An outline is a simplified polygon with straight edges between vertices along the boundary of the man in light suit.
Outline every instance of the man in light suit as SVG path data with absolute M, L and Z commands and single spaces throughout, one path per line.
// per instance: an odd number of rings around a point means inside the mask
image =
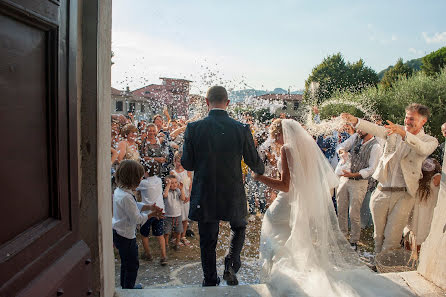
M 404 126 L 397 125 L 389 121 L 387 125 L 383 127 L 355 117 L 350 114 L 344 113 L 340 116 L 356 128 L 380 138 L 385 139 L 384 151 L 373 177 L 380 183 L 372 196 L 370 202 L 370 207 L 374 224 L 375 253 L 378 253 L 399 248 L 403 230 L 415 201 L 413 201 L 419 185 L 419 180 L 422 176 L 421 169 L 422 163 L 436 148 L 438 144 L 437 139 L 424 133 L 423 127 L 429 116 L 429 111 L 427 107 L 420 104 L 413 103 L 406 107 Z

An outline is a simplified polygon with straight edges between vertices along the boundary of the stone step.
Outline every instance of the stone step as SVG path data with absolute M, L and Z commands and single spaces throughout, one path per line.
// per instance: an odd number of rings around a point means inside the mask
M 162 289 L 158 288 L 150 288 L 139 290 L 130 290 L 116 289 L 115 297 L 144 297 L 148 296 L 167 297 L 199 297 L 203 296 L 210 297 L 257 297 L 259 296 L 272 297 L 272 296 L 268 288 L 265 284 L 255 284 L 253 285 L 223 286 L 213 287 L 208 287 L 204 288 L 199 286 L 193 287 L 169 288 Z
M 251 285 L 228 286 L 224 285 L 216 287 L 208 287 L 204 288 L 199 286 L 195 286 L 172 288 L 148 288 L 140 290 L 128 290 L 116 289 L 115 297 L 144 297 L 148 296 L 167 297 L 200 297 L 204 296 L 219 297 L 256 297 L 260 296 L 265 297 L 273 297 L 273 296 L 268 287 L 264 284 L 255 284 Z M 392 273 L 381 274 L 381 275 L 413 292 L 415 296 L 422 297 L 446 297 L 446 291 L 443 290 L 427 280 L 415 271 L 410 272 Z

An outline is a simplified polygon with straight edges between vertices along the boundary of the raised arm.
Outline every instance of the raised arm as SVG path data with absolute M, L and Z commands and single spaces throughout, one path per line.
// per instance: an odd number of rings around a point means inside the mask
M 118 155 L 117 159 L 119 163 L 122 161 L 126 153 L 126 141 L 121 141 L 120 143 L 119 141 L 118 148 Z
M 373 123 L 367 121 L 363 119 L 359 119 L 356 117 L 348 113 L 341 113 L 341 118 L 345 120 L 347 122 L 353 125 L 354 128 L 359 129 L 365 132 L 380 138 L 386 139 L 388 134 L 386 128 Z
M 179 128 L 170 133 L 171 139 L 175 139 L 177 136 L 185 131 L 187 126 L 183 126 Z
M 166 180 L 166 184 L 165 189 L 163 193 L 163 198 L 167 198 L 168 196 L 168 195 L 170 188 L 170 180 L 168 177 Z
M 111 148 L 111 165 L 113 165 L 117 159 L 119 154 L 118 155 L 118 151 L 113 148 Z
M 281 153 L 282 171 L 280 179 L 274 179 L 270 177 L 265 176 L 256 174 L 254 175 L 254 179 L 260 181 L 266 185 L 272 188 L 283 192 L 288 192 L 289 190 L 290 178 L 290 173 L 287 160 L 287 149 L 284 145 L 281 149 Z

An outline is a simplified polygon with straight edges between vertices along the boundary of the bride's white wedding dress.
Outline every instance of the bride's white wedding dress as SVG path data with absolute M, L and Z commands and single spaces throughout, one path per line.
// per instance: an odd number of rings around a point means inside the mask
M 413 296 L 410 292 L 387 279 L 371 271 L 359 261 L 358 255 L 351 249 L 349 244 L 339 229 L 337 219 L 331 199 L 331 190 L 338 185 L 338 179 L 330 165 L 321 152 L 313 138 L 295 120 L 283 120 L 282 125 L 287 161 L 290 172 L 290 185 L 288 193 L 280 192 L 268 209 L 264 216 L 261 233 L 260 252 L 260 259 L 262 263 L 262 272 L 261 279 L 268 285 L 275 296 Z

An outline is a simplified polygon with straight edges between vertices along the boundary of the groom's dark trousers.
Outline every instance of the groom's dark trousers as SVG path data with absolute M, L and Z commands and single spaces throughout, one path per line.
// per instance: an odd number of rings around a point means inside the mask
M 218 281 L 216 270 L 216 254 L 215 250 L 218 238 L 219 221 L 228 221 L 231 225 L 231 245 L 225 262 L 226 266 L 230 265 L 235 273 L 240 267 L 240 253 L 245 239 L 246 220 L 248 213 L 241 168 L 241 159 L 256 173 L 263 174 L 264 170 L 264 165 L 257 153 L 249 125 L 243 124 L 229 117 L 225 110 L 213 109 L 205 119 L 188 124 L 184 137 L 183 153 L 181 163 L 186 170 L 194 171 L 194 176 L 190 201 L 189 219 L 198 221 L 202 264 L 204 275 L 204 285 L 215 285 Z
M 212 282 L 217 280 L 216 261 L 216 245 L 218 240 L 219 226 L 219 222 L 199 222 L 198 223 L 199 230 L 202 266 L 205 280 Z M 240 254 L 244 244 L 246 227 L 247 223 L 245 219 L 238 221 L 230 221 L 231 229 L 230 247 L 224 261 L 229 263 L 230 266 L 231 264 L 236 274 L 241 266 Z

